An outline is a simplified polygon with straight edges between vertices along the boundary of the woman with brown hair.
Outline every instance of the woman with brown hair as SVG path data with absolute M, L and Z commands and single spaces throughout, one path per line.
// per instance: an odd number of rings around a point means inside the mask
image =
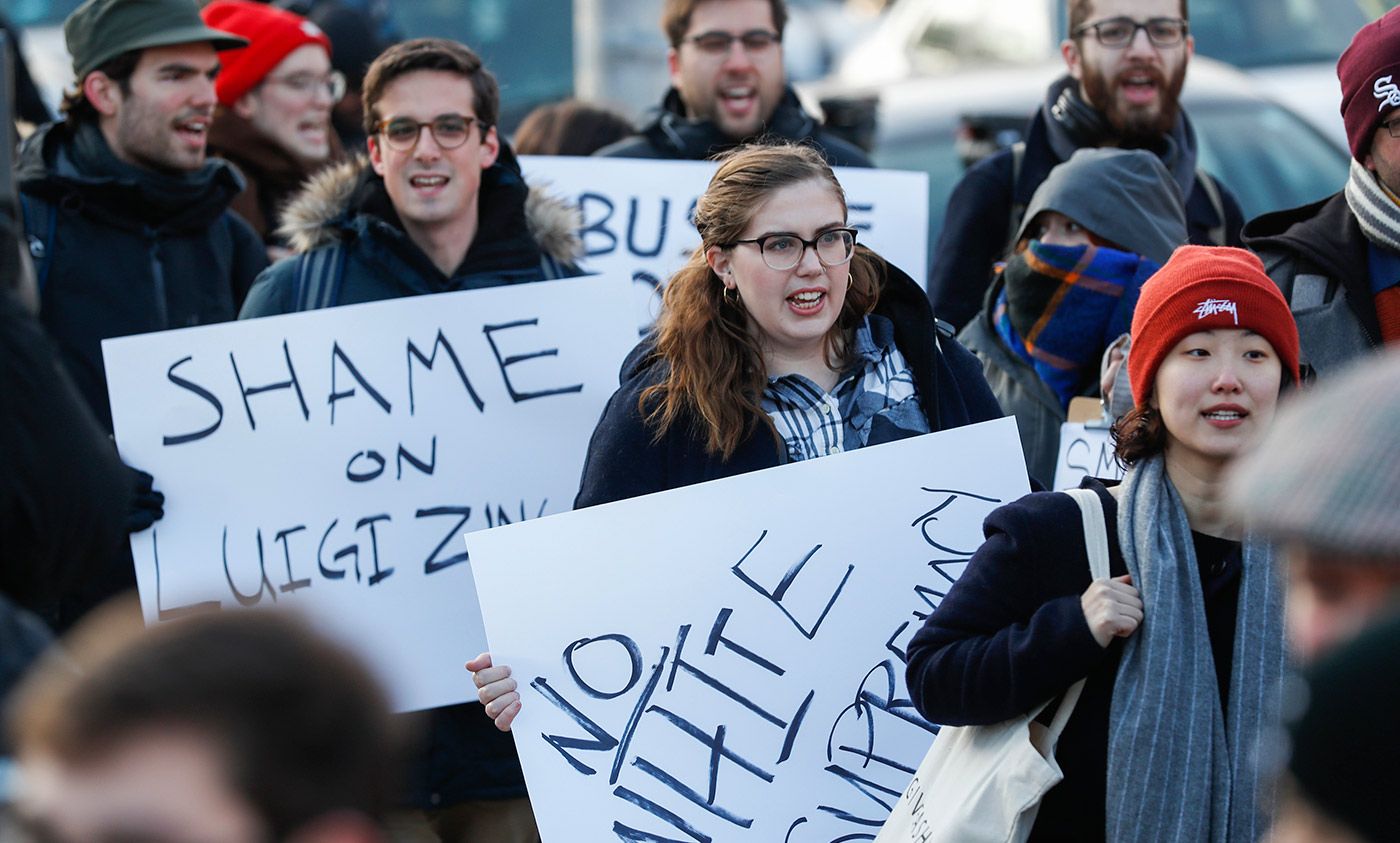
M 591 441 L 575 509 L 1002 417 L 975 359 L 936 324 L 925 294 L 907 275 L 856 243 L 856 230 L 849 226 L 844 192 L 821 154 L 808 146 L 743 146 L 724 159 L 695 207 L 695 224 L 702 241 L 686 266 L 669 280 L 657 329 L 633 351 L 623 366 L 620 388 L 609 401 Z M 485 654 L 469 663 L 488 715 L 506 729 L 520 704 L 507 666 L 494 666 Z
M 1030 840 L 1252 841 L 1264 834 L 1273 803 L 1258 753 L 1278 719 L 1284 662 L 1283 588 L 1267 544 L 1247 538 L 1223 506 L 1223 480 L 1232 460 L 1253 448 L 1271 422 L 1282 386 L 1298 380 L 1299 335 L 1286 303 L 1254 254 L 1232 248 L 1183 246 L 1143 285 L 1132 323 L 1132 352 L 1127 363 L 1135 406 L 1114 428 L 1118 457 L 1130 467 L 1122 484 L 1110 490 L 1092 478 L 1081 485 L 1098 493 L 1105 514 L 1111 578 L 1090 581 L 1079 508 L 1067 493 L 1037 492 L 994 511 L 984 523 L 986 541 L 910 644 L 906 683 L 922 716 L 947 725 L 995 724 L 1034 710 L 1086 680 L 1054 755 L 1065 777 L 1041 801 Z

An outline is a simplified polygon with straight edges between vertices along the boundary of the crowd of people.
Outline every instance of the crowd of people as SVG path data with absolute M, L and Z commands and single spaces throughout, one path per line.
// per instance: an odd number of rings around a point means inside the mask
M 466 663 L 480 700 L 398 717 L 358 659 L 293 617 L 274 612 L 202 614 L 141 629 L 128 537 L 164 516 L 159 480 L 118 457 L 100 346 L 105 338 L 360 303 L 585 275 L 577 209 L 526 180 L 515 152 L 718 162 L 692 217 L 701 244 L 667 283 L 657 324 L 630 354 L 589 444 L 575 509 L 1015 415 L 1033 494 L 995 510 L 983 526 L 986 541 L 909 646 L 907 688 L 920 713 L 934 724 L 990 724 L 1027 714 L 1085 683 L 1055 754 L 1065 778 L 1042 800 L 1030 840 L 1386 841 L 1398 835 L 1386 798 L 1398 782 L 1390 757 L 1400 686 L 1400 102 L 1381 90 L 1400 70 L 1400 9 L 1362 27 L 1337 65 L 1352 172 L 1333 197 L 1245 222 L 1225 174 L 1199 168 L 1194 130 L 1178 100 L 1193 50 L 1187 0 L 1066 0 L 1065 68 L 1017 144 L 971 166 L 953 193 L 925 289 L 860 241 L 834 168 L 880 165 L 803 107 L 783 75 L 784 0 L 662 0 L 670 89 L 639 127 L 598 105 L 571 101 L 544 107 L 505 137 L 498 83 L 470 46 L 439 38 L 395 40 L 371 2 L 85 0 L 63 26 L 75 78 L 57 120 L 40 125 L 17 150 L 17 242 L 32 267 L 0 282 L 0 688 L 16 775 L 0 777 L 15 825 L 36 840 L 538 841 L 510 726 L 524 703 L 510 669 L 484 653 Z M 1082 481 L 1103 504 L 1110 577 L 1092 579 L 1075 499 L 1050 489 L 1061 426 L 1078 397 L 1100 398 L 1126 479 Z

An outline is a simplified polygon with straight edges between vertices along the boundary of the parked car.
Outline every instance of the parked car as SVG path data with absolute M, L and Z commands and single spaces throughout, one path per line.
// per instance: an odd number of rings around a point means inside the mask
M 1221 62 L 1199 57 L 1192 63 L 1181 99 L 1198 135 L 1198 164 L 1216 176 L 1237 195 L 1246 217 L 1318 200 L 1340 189 L 1347 179 L 1349 155 L 1345 147 L 1287 108 L 1258 93 L 1252 78 Z M 954 72 L 943 76 L 910 79 L 879 87 L 876 123 L 871 151 L 876 164 L 884 168 L 923 171 L 929 174 L 929 245 L 935 247 L 950 193 L 962 175 L 969 156 L 968 132 L 972 126 L 990 130 L 983 153 L 1018 141 L 1029 117 L 1040 106 L 1048 85 L 1065 72 L 1062 62 L 1057 59 L 1030 66 L 1002 66 Z M 807 99 L 859 101 L 873 92 L 830 85 L 802 88 Z
M 1248 71 L 1266 91 L 1344 143 L 1344 131 L 1339 112 L 1340 92 L 1334 65 L 1358 28 L 1397 4 L 1389 0 L 1189 0 L 1189 18 L 1197 55 L 1218 59 Z M 1059 44 L 1066 36 L 1065 0 L 896 0 L 877 28 L 847 52 L 835 75 L 843 84 L 870 85 L 921 75 L 939 75 L 978 65 L 1034 65 L 1059 55 Z

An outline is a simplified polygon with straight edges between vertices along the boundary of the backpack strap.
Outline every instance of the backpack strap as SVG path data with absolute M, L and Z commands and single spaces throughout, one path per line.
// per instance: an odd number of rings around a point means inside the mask
M 1017 141 L 1010 147 L 1012 160 L 1012 176 L 1010 185 L 1011 199 L 1009 206 L 1009 215 L 1005 253 L 1009 253 L 1015 246 L 1015 238 L 1020 227 L 1027 205 L 1015 201 L 1016 189 L 1023 167 L 1026 150 L 1026 145 L 1024 141 Z
M 1209 229 L 1208 236 L 1213 245 L 1226 245 L 1226 217 L 1221 190 L 1217 181 L 1203 169 L 1197 167 L 1196 174 L 1196 179 L 1206 194 L 1220 224 Z
M 38 290 L 42 293 L 51 267 L 57 224 L 58 209 L 56 205 L 45 200 L 19 192 L 28 249 L 34 265 Z M 45 232 L 42 237 L 35 232 Z
M 298 258 L 293 292 L 294 312 L 318 309 L 335 306 L 339 301 L 345 268 L 345 250 L 343 242 L 335 241 L 330 245 L 302 253 Z

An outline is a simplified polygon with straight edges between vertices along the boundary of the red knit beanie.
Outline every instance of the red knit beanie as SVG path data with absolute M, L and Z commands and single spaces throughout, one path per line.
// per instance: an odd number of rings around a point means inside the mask
M 1386 113 L 1400 106 L 1400 7 L 1361 28 L 1339 60 L 1337 70 L 1342 92 L 1341 111 L 1351 152 L 1355 160 L 1362 161 L 1369 150 L 1377 125 Z
M 251 90 L 291 52 L 307 44 L 319 44 L 330 54 L 331 46 L 329 39 L 315 24 L 296 14 L 249 0 L 216 0 L 201 10 L 201 16 L 209 26 L 244 37 L 251 43 L 246 47 L 220 53 L 222 68 L 215 82 L 218 101 L 229 108 L 246 93 Z
M 1180 246 L 1163 266 L 1142 285 L 1131 327 L 1131 347 L 1128 359 L 1129 376 L 1135 405 L 1143 406 L 1152 391 L 1157 369 L 1168 352 L 1184 337 L 1198 331 L 1239 328 L 1253 331 L 1267 340 L 1296 384 L 1299 378 L 1299 338 L 1295 321 L 1280 291 L 1264 271 L 1260 258 L 1249 251 L 1235 247 Z

